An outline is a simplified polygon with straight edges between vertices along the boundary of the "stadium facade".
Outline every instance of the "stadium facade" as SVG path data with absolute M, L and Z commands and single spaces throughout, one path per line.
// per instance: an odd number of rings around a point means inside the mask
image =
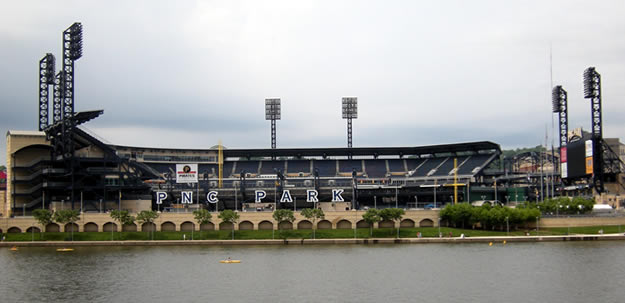
M 80 209 L 85 212 L 101 212 L 118 208 L 136 211 L 151 209 L 170 212 L 200 208 L 212 210 L 230 209 L 244 211 L 272 210 L 279 208 L 297 209 L 319 207 L 329 210 L 346 210 L 376 207 L 428 208 L 441 206 L 455 200 L 459 202 L 483 199 L 485 168 L 498 159 L 501 153 L 499 145 L 491 142 L 474 142 L 414 147 L 387 147 L 272 149 L 229 149 L 217 147 L 206 149 L 156 148 L 110 145 L 80 127 L 74 127 L 71 136 L 71 157 L 67 159 L 50 134 L 55 132 L 11 131 L 7 132 L 7 197 L 1 212 L 11 215 L 29 215 L 32 210 L 43 207 L 54 209 L 69 208 Z M 193 167 L 194 181 L 179 180 L 179 167 Z M 90 113 L 77 113 L 85 117 Z

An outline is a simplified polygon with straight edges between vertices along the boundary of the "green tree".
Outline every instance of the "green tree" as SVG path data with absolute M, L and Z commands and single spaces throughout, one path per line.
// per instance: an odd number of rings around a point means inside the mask
M 149 234 L 151 231 L 151 239 L 153 239 L 154 231 L 155 227 L 154 223 L 155 219 L 159 217 L 158 213 L 152 210 L 143 210 L 137 214 L 136 219 L 139 224 L 142 225 L 145 223 L 149 223 L 150 229 L 148 232 Z
M 46 209 L 37 209 L 33 211 L 33 216 L 42 227 L 41 232 L 43 232 L 48 224 L 52 223 L 53 219 L 53 213 L 50 211 Z
M 313 239 L 317 238 L 316 237 L 316 223 L 315 225 L 316 220 L 325 218 L 325 215 L 322 209 L 316 208 L 312 209 L 310 208 L 306 208 L 301 211 L 302 216 L 312 221 L 313 229 Z
M 55 212 L 52 217 L 52 220 L 57 222 L 61 224 L 62 225 L 70 224 L 71 228 L 70 233 L 71 231 L 71 239 L 73 242 L 73 236 L 74 226 L 75 222 L 79 220 L 80 219 L 80 215 L 78 211 L 77 210 L 69 209 L 63 209 L 65 210 L 60 210 Z
M 202 237 L 201 230 L 201 226 L 210 222 L 211 222 L 212 216 L 210 212 L 206 209 L 201 209 L 193 211 L 193 213 L 194 217 L 199 226 L 200 230 L 200 240 Z
M 402 216 L 405 214 L 405 210 L 398 208 L 385 208 L 380 211 L 379 214 L 383 221 L 393 221 L 398 224 L 397 225 L 397 236 L 399 239 L 399 233 L 400 227 L 399 225 L 401 221 Z
M 289 209 L 279 209 L 274 211 L 272 217 L 273 215 L 274 221 L 275 219 L 278 224 L 278 229 L 281 236 L 283 235 L 280 228 L 280 223 L 283 222 L 288 222 L 292 223 L 295 221 L 295 217 L 293 211 Z
M 238 213 L 231 210 L 223 210 L 218 216 L 218 218 L 222 220 L 224 222 L 231 223 L 232 225 L 232 238 L 234 241 L 234 236 L 235 226 L 238 221 L 240 217 Z
M 374 224 L 380 221 L 381 221 L 380 213 L 381 212 L 376 209 L 368 209 L 363 215 L 363 220 L 369 224 L 370 228 L 370 236 L 372 236 L 372 232 Z
M 124 210 L 112 210 L 110 214 L 111 218 L 116 221 L 119 222 L 120 227 L 118 231 L 119 234 L 122 230 L 124 225 L 128 225 L 134 223 L 135 219 L 134 217 L 130 215 L 128 211 Z M 120 235 L 120 240 L 121 238 L 121 233 Z

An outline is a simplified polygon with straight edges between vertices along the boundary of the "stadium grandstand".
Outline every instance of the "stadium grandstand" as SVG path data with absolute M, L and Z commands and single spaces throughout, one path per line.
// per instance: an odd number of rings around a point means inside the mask
M 417 208 L 432 204 L 439 207 L 454 200 L 454 183 L 458 193 L 458 201 L 468 201 L 472 186 L 478 186 L 483 180 L 483 171 L 502 154 L 499 145 L 491 142 L 474 142 L 412 147 L 303 148 L 277 149 L 229 149 L 218 146 L 208 149 L 152 148 L 114 145 L 105 143 L 95 135 L 81 127 L 76 127 L 72 134 L 72 160 L 69 165 L 46 133 L 33 131 L 8 131 L 7 136 L 9 153 L 7 213 L 29 214 L 33 209 L 48 205 L 52 208 L 72 207 L 97 212 L 120 208 L 128 209 L 147 208 L 175 211 L 180 208 L 195 208 L 253 210 L 281 208 L 301 208 L 313 206 L 308 196 L 310 190 L 316 191 L 318 202 L 326 207 L 341 210 L 371 207 L 392 207 Z M 176 165 L 197 163 L 197 183 L 176 183 Z M 208 203 L 207 194 L 213 190 L 219 194 L 217 203 Z M 191 203 L 183 204 L 182 192 L 193 192 Z M 157 204 L 156 192 L 165 192 L 168 196 Z M 260 190 L 267 194 L 257 203 L 256 194 Z M 291 197 L 287 202 L 280 202 L 286 190 Z M 92 118 L 102 113 L 77 113 Z

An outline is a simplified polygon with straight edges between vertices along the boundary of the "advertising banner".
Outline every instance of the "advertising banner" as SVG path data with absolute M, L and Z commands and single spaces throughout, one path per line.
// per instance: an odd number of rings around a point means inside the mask
M 197 183 L 198 181 L 198 164 L 176 164 L 176 183 Z

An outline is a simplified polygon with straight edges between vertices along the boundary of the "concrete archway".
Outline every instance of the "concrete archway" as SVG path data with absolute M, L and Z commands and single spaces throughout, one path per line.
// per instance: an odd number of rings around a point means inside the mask
M 243 221 L 239 223 L 239 230 L 253 230 L 254 228 L 254 226 L 252 222 L 248 221 Z
M 433 227 L 434 225 L 434 224 L 433 220 L 429 219 L 424 219 L 419 222 L 419 227 Z
M 299 229 L 312 229 L 313 226 L 311 222 L 306 220 L 301 220 L 303 221 L 298 222 L 297 227 Z
M 133 223 L 129 224 L 127 224 L 122 226 L 122 231 L 125 232 L 136 232 L 137 230 L 137 225 Z
M 232 223 L 228 222 L 221 222 L 219 225 L 219 229 L 222 230 L 232 230 L 234 227 Z
M 20 233 L 22 232 L 20 228 L 18 227 L 12 227 L 8 229 L 7 232 L 8 233 Z
M 352 229 L 352 223 L 349 221 L 344 219 L 337 222 L 337 229 Z
M 47 232 L 60 232 L 60 226 L 58 224 L 54 223 L 51 223 L 47 224 L 44 230 Z
M 393 221 L 380 221 L 378 225 L 380 229 L 381 228 L 394 228 L 395 226 L 395 222 Z
M 42 230 L 39 228 L 34 226 L 30 226 L 32 227 L 27 228 L 26 232 L 29 233 L 38 233 Z
M 273 223 L 269 221 L 261 221 L 258 226 L 258 229 L 261 230 L 272 230 L 273 228 Z
M 156 231 L 156 224 L 152 222 L 146 222 L 141 225 L 141 231 L 146 232 L 152 232 Z
M 293 229 L 293 223 L 292 223 L 288 221 L 283 221 L 279 223 L 278 228 L 281 230 L 289 230 Z
M 320 220 L 317 225 L 317 229 L 332 229 L 332 223 L 330 221 L 326 220 Z
M 187 232 L 195 230 L 195 225 L 194 223 L 189 221 L 186 221 L 181 224 L 180 229 L 182 231 L 187 231 Z
M 88 222 L 90 223 L 86 223 L 83 227 L 84 232 L 98 232 L 98 226 L 97 224 L 93 222 Z
M 77 232 L 79 231 L 79 227 L 78 224 L 74 223 L 67 223 L 64 227 L 64 231 L 67 232 Z
M 414 228 L 415 226 L 415 222 L 413 220 L 409 219 L 405 219 L 400 222 L 400 227 L 403 228 Z
M 359 221 L 358 221 L 356 226 L 358 227 L 356 228 L 368 228 L 370 227 L 369 223 L 365 222 L 367 221 L 361 220 Z
M 176 231 L 176 225 L 172 222 L 168 221 L 161 224 L 161 231 Z
M 215 230 L 215 226 L 212 222 L 208 222 L 200 225 L 200 230 L 203 231 Z
M 108 222 L 103 225 L 103 232 L 117 232 L 117 225 L 115 223 L 111 222 Z

